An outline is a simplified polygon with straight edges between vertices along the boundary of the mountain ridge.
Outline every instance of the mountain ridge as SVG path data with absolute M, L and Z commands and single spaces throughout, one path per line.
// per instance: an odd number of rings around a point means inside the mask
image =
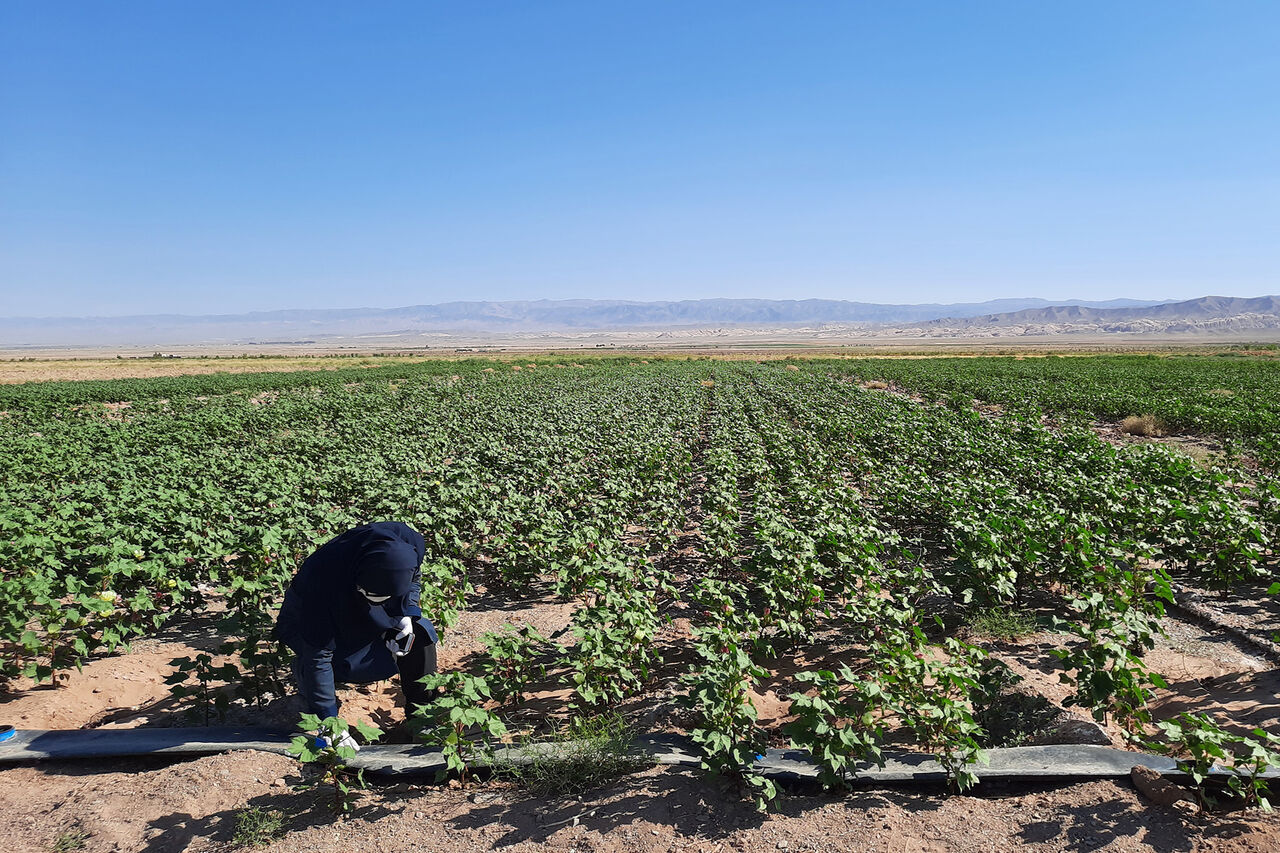
M 876 303 L 846 300 L 817 299 L 789 300 L 721 297 L 691 300 L 598 300 L 594 299 L 536 300 L 460 300 L 385 308 L 361 307 L 352 308 L 278 309 L 221 314 L 185 314 L 175 313 L 108 315 L 0 316 L 0 322 L 140 321 L 189 321 L 219 322 L 231 320 L 292 320 L 331 317 L 414 316 L 428 315 L 461 316 L 516 314 L 522 309 L 527 313 L 563 312 L 567 309 L 594 311 L 615 309 L 648 310 L 682 310 L 713 307 L 721 309 L 748 306 L 753 308 L 804 306 L 814 309 L 844 308 L 875 314 L 887 314 L 898 320 L 903 313 L 935 313 L 948 310 L 958 312 L 939 316 L 974 316 L 981 308 L 1000 307 L 1006 310 L 986 312 L 991 314 L 1042 307 L 1075 305 L 1094 307 L 1139 307 L 1165 304 L 1163 300 L 1137 300 L 1120 298 L 1109 300 L 1050 300 L 1039 298 L 1003 298 L 977 302 L 945 303 Z
M 1092 333 L 1242 334 L 1252 330 L 1280 329 L 1280 296 L 1246 297 L 1207 296 L 1183 301 L 998 299 L 975 303 L 937 303 L 906 305 L 829 300 L 708 299 L 671 301 L 571 300 L 462 301 L 394 308 L 290 309 L 215 315 L 137 315 L 122 317 L 40 318 L 0 318 L 0 347 L 129 346 L 303 344 L 321 341 L 402 340 L 456 335 L 528 337 L 537 333 L 560 333 L 579 336 L 590 332 L 626 334 L 678 330 L 685 336 L 736 329 L 757 333 L 774 329 L 784 334 L 859 337 L 914 336 L 937 337 L 998 337 Z
M 317 337 L 370 334 L 411 334 L 415 332 L 516 332 L 596 329 L 601 330 L 740 325 L 783 327 L 831 323 L 861 325 L 921 322 L 948 316 L 962 317 L 1058 305 L 1142 307 L 1160 302 L 1133 300 L 1086 301 L 1007 298 L 977 302 L 906 305 L 818 299 L 784 300 L 718 298 L 714 299 L 660 301 L 604 300 L 543 300 L 463 301 L 392 308 L 294 309 L 206 315 L 161 314 L 108 317 L 0 317 L 0 345 L 34 346 L 67 344 L 140 345 L 203 342 L 212 340 L 249 342 L 260 338 Z
M 1165 320 L 1194 321 L 1240 316 L 1251 314 L 1280 316 L 1280 296 L 1238 297 L 1207 296 L 1194 299 L 1147 306 L 1129 306 L 1110 308 L 1100 308 L 1077 305 L 1061 305 L 966 317 L 939 318 L 922 324 L 929 326 L 957 326 L 961 327 L 1050 323 L 1111 323 L 1142 320 L 1160 321 Z

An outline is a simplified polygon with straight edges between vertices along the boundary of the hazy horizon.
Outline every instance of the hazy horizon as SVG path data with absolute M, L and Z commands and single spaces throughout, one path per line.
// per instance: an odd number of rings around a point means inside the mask
M 697 302 L 724 301 L 730 302 L 749 301 L 787 303 L 796 302 L 844 302 L 861 305 L 906 308 L 994 305 L 1004 303 L 1043 303 L 1047 306 L 1076 304 L 1103 305 L 1152 305 L 1186 300 L 1158 299 L 1145 300 L 1120 297 L 1094 300 L 1073 298 L 1055 299 L 1033 296 L 1002 296 L 979 300 L 960 300 L 945 302 L 922 302 L 912 303 L 833 299 L 818 297 L 731 297 L 649 300 L 574 298 L 557 299 L 533 298 L 505 300 L 464 299 L 396 305 L 300 306 L 296 305 L 270 309 L 244 310 L 226 310 L 197 314 L 174 312 L 159 312 L 99 315 L 73 314 L 26 315 L 0 315 L 3 320 L 108 320 L 147 317 L 181 317 L 185 318 L 228 317 L 284 313 L 360 312 L 385 312 L 418 308 L 471 304 L 564 303 L 622 303 L 640 306 Z M 1202 294 L 1199 298 L 1222 295 L 1218 294 Z M 1274 294 L 1259 294 L 1266 297 Z

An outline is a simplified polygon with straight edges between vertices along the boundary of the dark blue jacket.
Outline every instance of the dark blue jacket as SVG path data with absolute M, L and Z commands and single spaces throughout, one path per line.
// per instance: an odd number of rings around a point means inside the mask
M 332 695 L 332 682 L 365 682 L 388 679 L 398 671 L 393 656 L 383 643 L 386 631 L 397 629 L 403 616 L 425 624 L 433 643 L 437 640 L 433 626 L 420 616 L 420 570 L 425 548 L 421 534 L 401 522 L 378 522 L 351 529 L 329 541 L 305 560 L 292 581 L 277 620 L 276 636 L 296 652 L 301 668 L 323 693 Z M 386 601 L 372 603 L 357 587 Z

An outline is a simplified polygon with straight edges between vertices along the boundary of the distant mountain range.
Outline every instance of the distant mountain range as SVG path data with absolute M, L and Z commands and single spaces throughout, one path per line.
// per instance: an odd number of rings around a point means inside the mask
M 534 332 L 576 330 L 664 329 L 678 327 L 754 327 L 789 328 L 819 325 L 865 326 L 920 323 L 946 318 L 966 318 L 1066 306 L 1087 309 L 1142 309 L 1162 302 L 1119 299 L 1104 301 L 1067 300 L 1060 302 L 1030 298 L 993 300 L 976 303 L 900 305 L 831 300 L 710 299 L 651 302 L 603 300 L 564 300 L 456 302 L 385 309 L 304 309 L 217 315 L 142 315 L 115 317 L 0 318 L 0 346 L 174 345 L 178 344 L 256 342 L 427 332 Z
M 155 315 L 73 318 L 0 318 L 0 347 L 239 345 L 327 343 L 393 345 L 463 334 L 474 341 L 488 334 L 528 339 L 556 333 L 580 337 L 589 332 L 617 332 L 630 336 L 679 330 L 682 338 L 742 329 L 757 335 L 771 329 L 802 337 L 809 330 L 828 340 L 843 333 L 868 337 L 1000 337 L 1075 334 L 1115 334 L 1246 333 L 1257 330 L 1280 330 L 1280 296 L 1244 298 L 1210 296 L 1181 302 L 1005 299 L 976 303 L 903 305 L 824 300 L 713 299 L 655 302 L 597 300 L 460 302 L 386 309 L 287 310 L 220 315 Z
M 1091 306 L 1079 303 L 1031 308 L 966 317 L 958 323 L 959 315 L 952 319 L 939 318 L 930 323 L 965 326 L 974 326 L 994 324 L 1063 323 L 1100 323 L 1111 324 L 1145 320 L 1156 321 L 1193 321 L 1238 316 L 1249 314 L 1280 314 L 1280 297 L 1274 296 L 1247 298 L 1209 296 L 1180 302 L 1151 303 L 1141 306 Z

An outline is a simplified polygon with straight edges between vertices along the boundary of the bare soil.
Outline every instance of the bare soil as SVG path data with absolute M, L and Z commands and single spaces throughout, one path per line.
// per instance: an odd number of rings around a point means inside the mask
M 1105 441 L 1117 445 L 1153 443 L 1168 446 L 1189 456 L 1201 465 L 1210 466 L 1227 461 L 1226 449 L 1222 442 L 1211 436 L 1188 433 L 1170 433 L 1158 435 L 1147 435 L 1133 434 L 1125 430 L 1123 422 L 1095 421 L 1092 425 L 1094 432 Z
M 631 356 L 646 364 L 648 358 L 670 357 L 757 360 L 825 358 L 912 358 L 1007 356 L 1031 358 L 1049 355 L 1086 357 L 1099 354 L 1215 354 L 1234 344 L 1229 336 L 1126 337 L 1122 335 L 1082 336 L 1040 336 L 1036 338 L 915 338 L 899 341 L 854 337 L 844 341 L 822 338 L 811 331 L 764 336 L 753 334 L 735 338 L 715 334 L 695 336 L 678 344 L 661 338 L 627 343 L 616 335 L 587 334 L 592 340 L 590 351 L 579 341 L 546 336 L 474 340 L 442 340 L 427 348 L 407 346 L 404 340 L 354 342 L 336 339 L 325 344 L 268 346 L 197 344 L 162 347 L 163 358 L 150 357 L 156 346 L 0 348 L 0 384 L 26 382 L 297 370 L 320 370 L 424 360 L 436 361 L 482 357 L 523 360 L 536 355 L 554 355 L 574 359 Z M 1240 354 L 1259 357 L 1278 357 L 1274 350 L 1248 350 Z
M 336 822 L 319 794 L 293 790 L 300 768 L 288 757 L 245 751 L 170 764 L 154 759 L 46 763 L 0 769 L 0 843 L 15 851 L 48 851 L 63 832 L 83 831 L 86 851 L 229 850 L 238 811 L 250 806 L 277 809 L 286 815 L 288 831 L 270 850 L 583 850 L 605 851 L 694 850 L 970 850 L 1259 851 L 1280 849 L 1280 820 L 1242 812 L 1199 817 L 1183 806 L 1157 806 L 1143 801 L 1127 781 L 1016 787 L 985 786 L 974 796 L 950 796 L 936 787 L 860 791 L 841 797 L 801 789 L 785 794 L 776 813 L 761 817 L 735 794 L 687 770 L 651 768 L 581 800 L 532 799 L 498 782 L 465 789 L 414 783 L 379 785 L 364 795 L 357 818 Z M 169 696 L 163 681 L 172 658 L 215 648 L 220 637 L 194 623 L 119 655 L 97 658 L 55 687 L 15 683 L 0 701 L 0 715 L 22 728 L 128 727 L 204 724 L 199 715 Z M 1236 727 L 1280 729 L 1280 675 L 1247 649 L 1201 626 L 1170 618 L 1167 637 L 1147 659 L 1171 681 L 1154 706 L 1158 717 L 1193 710 L 1216 712 Z M 573 607 L 543 595 L 520 599 L 485 593 L 444 638 L 438 654 L 443 669 L 464 666 L 481 649 L 480 636 L 507 624 L 532 624 L 548 637 L 569 624 Z M 1049 650 L 1068 638 L 1039 634 L 991 647 L 1055 704 L 1068 696 Z M 341 690 L 344 716 L 391 726 L 403 719 L 398 686 L 385 682 Z M 658 683 L 653 694 L 627 706 L 632 717 L 654 732 L 681 727 L 670 684 Z M 812 661 L 782 662 L 756 696 L 762 724 L 776 731 L 789 713 L 787 669 Z M 293 697 L 282 697 L 259 708 L 237 704 L 226 722 L 288 728 L 299 713 Z M 567 697 L 559 687 L 536 693 L 528 702 L 529 721 L 563 710 Z M 688 618 L 677 615 L 659 640 L 673 648 L 688 642 Z M 1117 747 L 1124 741 L 1109 727 Z
M 459 788 L 412 783 L 378 785 L 363 795 L 356 818 L 339 821 L 328 811 L 323 793 L 293 790 L 302 772 L 288 757 L 241 751 L 174 763 L 159 759 L 44 763 L 0 768 L 0 843 L 12 851 L 49 851 L 82 833 L 84 851 L 198 851 L 231 849 L 237 813 L 249 806 L 280 810 L 286 817 L 286 833 L 269 850 L 559 850 L 603 851 L 750 850 L 984 851 L 1020 848 L 1038 851 L 1272 851 L 1280 849 L 1280 819 L 1245 812 L 1200 816 L 1181 806 L 1156 806 L 1142 800 L 1127 781 L 1037 786 L 984 785 L 973 795 L 951 797 L 938 787 L 861 790 L 842 796 L 788 790 L 772 814 L 759 815 L 734 792 L 685 769 L 648 769 L 580 799 L 530 798 L 504 783 Z M 0 720 L 25 729 L 201 725 L 204 715 L 170 696 L 164 682 L 172 659 L 215 649 L 220 639 L 205 626 L 136 644 L 130 653 L 96 658 L 54 686 L 15 682 L 0 699 Z M 1212 712 L 1230 727 L 1280 730 L 1280 675 L 1252 651 L 1210 629 L 1170 618 L 1165 638 L 1146 660 L 1170 680 L 1153 705 L 1160 719 L 1188 710 Z M 13 362 L 0 364 L 0 382 L 368 366 L 391 359 L 185 359 Z M 531 624 L 548 637 L 569 625 L 574 606 L 545 595 L 514 599 L 496 591 L 479 599 L 446 635 L 438 653 L 442 669 L 464 668 L 481 649 L 480 635 L 507 625 Z M 667 661 L 650 693 L 623 708 L 648 731 L 680 730 L 682 723 L 672 684 L 690 635 L 687 615 L 677 613 L 659 638 Z M 1042 634 L 992 646 L 1047 699 L 1059 705 L 1070 695 L 1049 652 L 1065 638 Z M 403 720 L 398 686 L 384 682 L 340 690 L 344 716 L 390 727 Z M 763 726 L 775 732 L 789 717 L 789 671 L 818 659 L 783 661 L 753 696 Z M 298 704 L 288 696 L 271 698 L 261 707 L 237 703 L 225 722 L 288 728 L 297 719 Z M 1214 599 L 1223 611 L 1244 622 L 1276 621 L 1275 601 L 1247 595 Z M 549 683 L 532 692 L 524 716 L 530 726 L 564 710 L 568 693 Z M 849 650 L 831 645 L 825 652 L 835 659 Z M 1116 729 L 1106 728 L 1116 746 L 1124 745 Z
M 92 380 L 189 375 L 330 370 L 376 366 L 424 359 L 372 356 L 357 358 L 296 355 L 246 358 L 222 357 L 192 357 L 155 359 L 130 357 L 122 358 L 61 358 L 18 360 L 0 360 L 0 384 L 51 381 Z
M 1265 580 L 1241 582 L 1229 591 L 1212 591 L 1197 587 L 1182 578 L 1183 590 L 1197 596 L 1196 602 L 1212 611 L 1214 621 L 1264 641 L 1280 642 L 1280 596 L 1266 593 L 1273 581 L 1269 578 Z
M 460 789 L 408 783 L 379 786 L 363 794 L 355 816 L 339 821 L 329 812 L 324 792 L 299 792 L 292 787 L 301 777 L 290 758 L 246 751 L 167 765 L 142 760 L 89 766 L 58 763 L 8 768 L 0 777 L 0 844 L 13 853 L 49 851 L 64 833 L 81 832 L 87 853 L 102 851 L 214 851 L 231 849 L 238 811 L 250 806 L 283 812 L 286 833 L 266 849 L 273 851 L 369 850 L 386 851 L 431 850 L 443 853 L 480 850 L 641 851 L 984 851 L 1019 849 L 1038 851 L 1273 851 L 1280 845 L 1280 819 L 1255 813 L 1197 816 L 1184 806 L 1149 806 L 1126 781 L 1012 788 L 990 786 L 977 795 L 951 796 L 930 788 L 859 790 L 841 797 L 802 791 L 784 794 L 775 813 L 762 816 L 736 796 L 684 770 L 648 769 L 580 799 L 530 798 L 503 783 Z

